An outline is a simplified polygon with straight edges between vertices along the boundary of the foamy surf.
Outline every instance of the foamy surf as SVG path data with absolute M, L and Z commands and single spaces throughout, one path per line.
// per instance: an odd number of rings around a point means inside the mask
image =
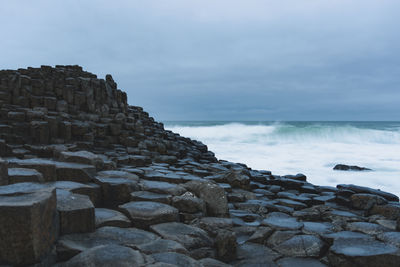
M 214 152 L 219 159 L 224 159 L 235 162 L 242 162 L 255 169 L 265 169 L 281 175 L 301 172 L 307 175 L 309 181 L 315 184 L 336 186 L 341 183 L 354 183 L 391 192 L 400 195 L 400 123 L 394 122 L 326 122 L 259 123 L 172 122 L 174 123 L 166 123 L 166 128 L 182 135 L 199 140 L 208 145 L 209 149 Z M 371 168 L 374 172 L 354 172 L 334 171 L 333 166 L 340 163 L 355 165 Z

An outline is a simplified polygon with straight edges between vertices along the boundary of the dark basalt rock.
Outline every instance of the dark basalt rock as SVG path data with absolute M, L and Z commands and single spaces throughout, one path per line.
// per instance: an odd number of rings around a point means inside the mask
M 286 256 L 303 257 L 317 257 L 321 255 L 324 249 L 325 245 L 323 241 L 317 237 L 312 235 L 297 235 L 283 242 L 276 247 L 275 248 L 278 252 Z
M 354 265 L 363 266 L 398 266 L 400 258 L 399 250 L 397 247 L 373 240 L 357 239 L 336 239 L 333 245 L 330 249 L 328 257 L 332 266 L 356 266 Z
M 138 228 L 147 229 L 149 226 L 163 222 L 169 222 L 178 221 L 178 210 L 175 208 L 169 205 L 157 202 L 143 201 L 138 201 L 136 202 L 130 202 L 123 205 L 119 206 L 120 210 L 126 214 L 131 221 L 133 226 Z
M 276 212 L 272 212 L 267 215 L 266 219 L 263 220 L 262 224 L 265 225 L 269 226 L 275 229 L 286 230 L 297 230 L 303 227 L 303 223 L 299 222 L 294 218 L 284 213 Z
M 152 255 L 152 256 L 155 260 L 160 262 L 163 263 L 172 264 L 172 266 L 177 266 L 198 267 L 202 267 L 203 265 L 197 261 L 190 257 L 179 253 L 171 252 L 165 252 L 163 253 L 157 253 Z
M 170 239 L 182 244 L 186 249 L 192 249 L 204 247 L 210 247 L 214 245 L 212 240 L 205 231 L 199 228 L 181 223 L 175 222 L 171 222 L 169 223 L 165 223 L 151 226 L 150 228 L 165 239 Z
M 268 171 L 254 170 L 243 164 L 220 160 L 203 144 L 167 130 L 140 107 L 128 105 L 126 94 L 120 90 L 110 74 L 102 80 L 76 66 L 43 67 L 0 71 L 0 168 L 0 265 L 11 265 L 60 266 L 217 266 L 399 266 L 399 254 L 400 206 L 398 197 L 390 193 L 357 185 L 317 186 L 309 183 L 303 174 L 278 176 Z M 337 167 L 341 169 L 366 170 L 360 167 Z
M 56 207 L 56 194 L 54 188 L 36 190 L 32 193 L 27 193 L 9 196 L 0 196 L 0 224 L 1 228 L 0 235 L 0 262 L 5 264 L 16 265 L 30 265 L 40 262 L 51 250 L 53 245 L 57 240 L 59 228 Z
M 131 221 L 124 215 L 120 212 L 115 210 L 100 208 L 96 208 L 95 211 L 95 222 L 96 228 L 99 228 L 105 226 L 111 226 L 123 228 L 127 228 L 131 226 Z
M 347 165 L 343 164 L 339 164 L 335 165 L 333 169 L 335 170 L 348 171 L 371 171 L 371 169 L 363 167 Z
M 380 196 L 384 198 L 389 201 L 394 201 L 399 202 L 399 197 L 393 194 L 379 190 L 380 189 L 374 189 L 366 187 L 354 185 L 352 184 L 340 184 L 336 187 L 340 190 L 344 190 L 342 189 L 349 190 L 350 190 L 357 193 L 364 193 L 376 195 Z
M 68 261 L 58 265 L 61 267 L 68 267 L 91 266 L 97 266 L 101 267 L 114 266 L 127 266 L 125 267 L 134 266 L 144 266 L 146 262 L 145 257 L 138 251 L 124 246 L 114 245 L 102 245 L 87 250 L 79 254 L 72 258 Z

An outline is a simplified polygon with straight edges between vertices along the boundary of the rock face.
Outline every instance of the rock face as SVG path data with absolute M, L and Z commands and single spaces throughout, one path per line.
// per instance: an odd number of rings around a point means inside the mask
M 76 66 L 43 67 L 0 71 L 0 265 L 27 266 L 157 266 L 399 266 L 400 231 L 400 205 L 398 196 L 375 189 L 349 184 L 333 187 L 312 185 L 303 174 L 278 176 L 264 170 L 253 170 L 245 165 L 216 159 L 204 144 L 166 130 L 140 107 L 128 105 L 125 93 L 118 89 L 110 74 L 102 80 Z M 355 166 L 339 166 L 339 169 L 366 170 Z

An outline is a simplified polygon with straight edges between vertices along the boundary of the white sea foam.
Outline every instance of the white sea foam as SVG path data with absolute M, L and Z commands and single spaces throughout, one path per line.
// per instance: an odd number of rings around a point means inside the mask
M 314 123 L 298 124 L 276 123 L 251 125 L 239 123 L 230 123 L 219 125 L 192 126 L 177 123 L 173 124 L 167 124 L 166 128 L 185 136 L 199 140 L 208 145 L 209 149 L 214 152 L 218 158 L 236 162 L 242 162 L 255 169 L 265 169 L 281 175 L 288 174 L 295 174 L 299 172 L 306 174 L 310 183 L 335 186 L 340 183 L 353 183 L 374 188 L 378 188 L 400 195 L 400 129 L 395 127 L 388 129 L 382 126 L 376 127 L 372 124 L 367 127 L 357 127 L 353 125 L 344 123 L 336 124 L 322 124 Z M 374 172 L 352 172 L 332 171 L 333 166 L 339 163 L 361 166 L 371 168 Z

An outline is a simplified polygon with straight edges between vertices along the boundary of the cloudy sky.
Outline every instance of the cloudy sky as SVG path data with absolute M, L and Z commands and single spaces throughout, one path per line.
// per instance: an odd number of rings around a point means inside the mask
M 145 0 L 108 1 L 60 0 L 0 0 L 0 69 L 11 69 L 30 66 L 65 64 L 78 64 L 101 77 L 111 72 L 120 89 L 127 91 L 130 104 L 142 106 L 158 120 L 400 120 L 400 1 L 396 0 L 334 0 L 284 0 L 280 1 L 256 0 Z

